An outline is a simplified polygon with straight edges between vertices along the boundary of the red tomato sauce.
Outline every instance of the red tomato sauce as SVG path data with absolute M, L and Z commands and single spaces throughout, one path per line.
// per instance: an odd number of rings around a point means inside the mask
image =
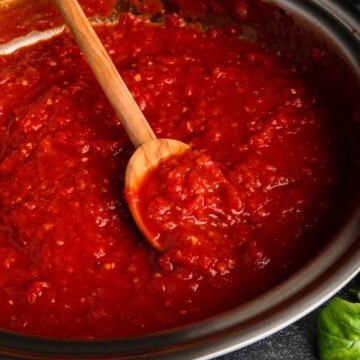
M 1 18 L 0 27 L 0 45 L 14 39 L 14 37 L 25 36 L 32 31 L 38 31 L 45 30 L 63 23 L 56 8 L 54 6 L 51 0 L 6 0 L 0 3 Z M 89 16 L 110 16 L 117 0 L 79 0 L 79 3 L 84 11 Z
M 158 137 L 180 139 L 196 149 L 195 156 L 170 163 L 169 168 L 161 167 L 146 181 L 149 191 L 143 193 L 149 204 L 144 209 L 155 232 L 160 232 L 169 246 L 160 252 L 152 248 L 137 229 L 127 208 L 123 193 L 125 167 L 134 149 L 71 37 L 68 33 L 0 58 L 0 205 L 0 328 L 18 332 L 62 338 L 109 338 L 143 334 L 188 324 L 229 309 L 250 299 L 277 284 L 318 252 L 330 232 L 334 212 L 333 207 L 343 163 L 339 136 L 333 124 L 333 110 L 311 79 L 311 74 L 303 71 L 286 54 L 269 52 L 252 43 L 240 39 L 236 25 L 204 31 L 196 26 L 186 26 L 178 16 L 168 16 L 164 25 L 152 24 L 132 15 L 123 14 L 117 25 L 100 26 L 96 28 L 110 54 Z M 185 241 L 168 241 L 177 228 L 185 234 Z

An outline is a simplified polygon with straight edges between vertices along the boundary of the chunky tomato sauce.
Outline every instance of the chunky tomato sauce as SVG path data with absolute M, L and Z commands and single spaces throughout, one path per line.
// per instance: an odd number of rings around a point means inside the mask
M 50 40 L 0 58 L 0 130 L 1 134 L 0 187 L 0 327 L 18 332 L 64 338 L 107 338 L 143 334 L 187 324 L 221 312 L 246 301 L 272 287 L 297 269 L 320 249 L 331 230 L 333 207 L 343 163 L 339 147 L 340 138 L 332 120 L 334 111 L 308 72 L 294 62 L 289 54 L 269 52 L 252 43 L 239 39 L 239 30 L 236 25 L 204 30 L 195 25 L 187 25 L 177 15 L 167 16 L 165 24 L 152 24 L 133 15 L 122 14 L 117 25 L 97 25 L 97 30 L 110 54 L 158 137 L 180 139 L 195 148 L 195 157 L 186 156 L 158 169 L 146 182 L 148 191 L 142 193 L 148 204 L 144 211 L 154 232 L 160 235 L 166 245 L 159 252 L 149 245 L 134 224 L 123 197 L 125 167 L 134 149 L 71 37 L 67 32 Z
M 32 31 L 38 31 L 45 30 L 63 23 L 56 9 L 52 4 L 52 0 L 4 0 L 0 2 L 1 19 L 0 26 L 0 45 L 14 39 L 14 35 L 17 37 L 26 35 Z M 89 16 L 111 16 L 116 0 L 79 0 L 79 3 L 82 7 L 85 13 Z

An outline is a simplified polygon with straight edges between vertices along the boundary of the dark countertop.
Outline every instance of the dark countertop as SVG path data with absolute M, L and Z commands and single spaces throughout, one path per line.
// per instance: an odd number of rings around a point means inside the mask
M 325 306 L 328 302 L 303 318 L 275 334 L 264 339 L 254 344 L 235 352 L 216 358 L 216 360 L 318 360 L 317 349 L 317 339 L 316 324 L 318 314 L 321 308 Z M 360 273 L 355 278 L 336 295 L 349 300 L 349 295 L 348 290 L 351 288 L 360 288 Z
M 216 358 L 216 360 L 318 360 L 316 323 L 318 314 L 321 308 L 325 306 L 328 302 L 296 322 L 280 331 L 254 344 L 235 352 Z M 359 274 L 335 296 L 345 298 L 349 298 L 348 290 L 351 288 L 360 288 L 360 274 Z M 341 0 L 352 6 L 354 11 L 360 11 L 360 0 Z M 359 264 L 360 267 L 360 259 Z
M 360 0 L 340 0 L 342 1 L 349 4 L 355 8 L 359 11 L 360 11 Z

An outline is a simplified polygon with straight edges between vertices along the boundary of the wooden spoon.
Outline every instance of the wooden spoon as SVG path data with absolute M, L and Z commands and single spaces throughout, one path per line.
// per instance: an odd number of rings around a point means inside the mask
M 114 65 L 100 40 L 88 20 L 77 1 L 78 0 L 53 0 L 87 60 L 94 74 L 125 129 L 136 150 L 128 163 L 125 175 L 125 191 L 128 205 L 135 221 L 145 237 L 156 248 L 160 248 L 151 235 L 139 211 L 139 199 L 137 195 L 139 184 L 149 170 L 157 165 L 165 158 L 178 155 L 190 149 L 188 145 L 179 141 L 171 139 L 157 139 L 155 135 Z

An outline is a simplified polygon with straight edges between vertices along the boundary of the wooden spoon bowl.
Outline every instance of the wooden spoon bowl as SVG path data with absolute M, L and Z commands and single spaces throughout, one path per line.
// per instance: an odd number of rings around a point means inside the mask
M 125 129 L 136 149 L 127 166 L 125 177 L 125 192 L 128 205 L 136 223 L 149 242 L 156 247 L 154 240 L 147 229 L 146 224 L 139 211 L 139 199 L 137 195 L 137 190 L 141 181 L 149 170 L 157 165 L 166 158 L 179 155 L 190 149 L 188 145 L 177 140 L 167 139 L 157 139 L 149 124 L 131 94 L 90 23 L 76 0 L 53 0 L 88 62 L 90 67 Z

